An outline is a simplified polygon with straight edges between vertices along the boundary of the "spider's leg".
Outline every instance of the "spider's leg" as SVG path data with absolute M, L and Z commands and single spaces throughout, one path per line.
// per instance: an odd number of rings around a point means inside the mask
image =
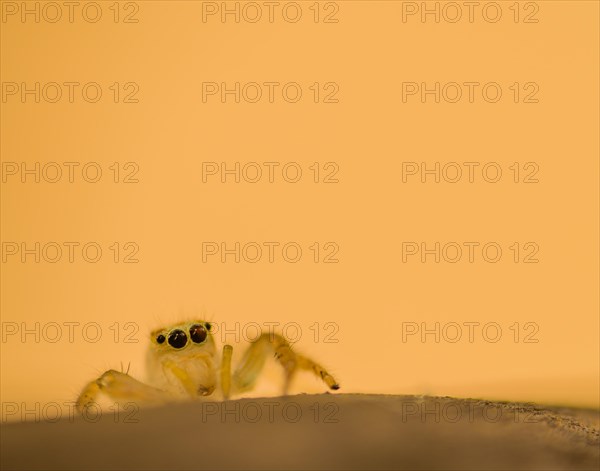
M 284 380 L 283 395 L 287 394 L 291 382 L 297 370 L 309 370 L 319 377 L 332 389 L 339 389 L 339 385 L 332 376 L 320 365 L 309 358 L 293 351 L 290 344 L 281 336 L 277 334 L 263 334 L 252 343 L 245 352 L 233 376 L 233 385 L 235 390 L 243 392 L 252 389 L 264 366 L 265 360 L 272 353 L 284 369 Z
M 149 386 L 139 381 L 125 373 L 114 370 L 108 370 L 97 379 L 89 383 L 83 389 L 76 402 L 77 409 L 81 412 L 87 407 L 96 402 L 102 393 L 114 401 L 131 402 L 141 405 L 154 405 L 163 403 L 169 401 L 170 395 L 164 391 Z
M 226 401 L 229 397 L 231 389 L 231 362 L 233 347 L 230 345 L 224 345 L 223 349 L 221 365 L 221 390 L 224 398 Z

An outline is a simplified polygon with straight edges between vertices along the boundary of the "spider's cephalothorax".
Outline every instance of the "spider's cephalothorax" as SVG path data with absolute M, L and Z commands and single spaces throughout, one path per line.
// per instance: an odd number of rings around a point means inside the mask
M 216 374 L 218 367 L 219 360 L 214 339 L 210 333 L 211 327 L 210 323 L 204 322 L 191 322 L 156 330 L 151 333 L 151 342 L 147 357 L 147 367 L 150 383 L 159 388 L 179 396 L 211 395 L 217 386 Z
M 274 356 L 284 369 L 284 381 L 283 394 L 287 393 L 290 382 L 298 370 L 310 370 L 325 382 L 330 389 L 338 389 L 339 385 L 324 368 L 309 358 L 293 351 L 289 343 L 279 334 L 263 334 L 248 347 L 232 375 L 231 364 L 233 348 L 225 344 L 219 356 L 211 330 L 211 324 L 205 321 L 195 320 L 152 331 L 147 356 L 148 384 L 140 382 L 124 372 L 109 370 L 84 388 L 77 401 L 78 410 L 82 410 L 92 404 L 102 394 L 116 401 L 134 401 L 139 405 L 159 404 L 175 400 L 214 397 L 217 390 L 219 398 L 226 399 L 232 394 L 252 390 L 268 356 Z

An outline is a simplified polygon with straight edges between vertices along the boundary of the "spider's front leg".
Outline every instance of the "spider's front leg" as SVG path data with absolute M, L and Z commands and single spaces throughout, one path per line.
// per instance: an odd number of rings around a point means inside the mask
M 164 403 L 171 399 L 170 395 L 164 391 L 149 386 L 137 380 L 125 373 L 114 370 L 108 370 L 97 379 L 89 383 L 81 392 L 76 402 L 77 410 L 81 412 L 87 407 L 96 402 L 102 394 L 117 402 L 122 401 L 133 402 L 139 405 L 156 405 Z
M 221 364 L 221 390 L 223 395 L 223 399 L 225 400 L 229 399 L 231 388 L 231 363 L 233 347 L 230 345 L 224 345 L 223 350 Z
M 311 371 L 325 382 L 329 388 L 335 390 L 339 389 L 339 385 L 330 373 L 326 371 L 324 367 L 307 357 L 293 351 L 291 345 L 279 334 L 263 334 L 252 343 L 245 352 L 239 365 L 233 375 L 233 388 L 237 391 L 241 392 L 249 390 L 253 387 L 264 366 L 267 357 L 272 353 L 284 369 L 285 376 L 284 381 L 283 394 L 287 395 L 290 384 L 297 371 L 302 370 Z

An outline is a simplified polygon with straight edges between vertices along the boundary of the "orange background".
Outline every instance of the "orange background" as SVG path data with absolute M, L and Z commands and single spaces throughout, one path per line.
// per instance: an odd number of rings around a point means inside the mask
M 162 323 L 200 313 L 218 323 L 298 322 L 304 333 L 297 346 L 329 367 L 343 386 L 341 392 L 420 393 L 599 406 L 598 235 L 598 3 L 586 1 L 540 1 L 536 24 L 514 23 L 508 2 L 502 2 L 503 18 L 492 25 L 476 15 L 474 23 L 422 22 L 415 16 L 402 23 L 402 2 L 339 1 L 338 23 L 314 23 L 308 2 L 302 2 L 303 18 L 293 25 L 276 16 L 274 23 L 202 21 L 202 2 L 140 1 L 137 24 L 113 23 L 110 2 L 102 2 L 103 19 L 93 25 L 76 16 L 74 22 L 37 23 L 12 17 L 1 23 L 2 82 L 99 82 L 105 94 L 99 103 L 35 103 L 12 96 L 2 103 L 1 144 L 2 162 L 98 162 L 105 172 L 100 183 L 22 183 L 12 175 L 2 185 L 2 242 L 97 241 L 105 251 L 101 262 L 21 263 L 15 255 L 2 264 L 1 310 L 3 323 L 99 322 L 104 332 L 98 343 L 62 340 L 54 343 L 10 336 L 1 343 L 1 401 L 73 401 L 83 384 L 103 370 L 131 362 L 133 376 L 142 377 L 146 334 Z M 298 162 L 305 172 L 300 182 L 250 183 L 222 183 L 215 176 L 202 183 L 202 162 Z M 504 93 L 501 102 L 424 103 L 414 97 L 402 103 L 402 82 L 469 82 L 500 82 Z M 498 162 L 505 172 L 499 182 L 422 183 L 415 176 L 402 183 L 402 161 L 428 162 Z M 202 103 L 202 82 L 267 82 L 300 82 L 305 94 L 299 102 L 222 103 L 216 96 Z M 299 242 L 304 252 L 299 263 L 276 262 L 220 263 L 217 256 L 202 264 L 202 242 Z M 504 252 L 499 263 L 476 262 L 421 263 L 417 256 L 402 264 L 402 242 L 499 242 Z M 402 341 L 402 323 L 497 322 L 503 329 L 502 340 L 491 344 L 477 334 L 474 342 Z M 113 263 L 108 246 L 116 241 L 139 244 L 138 264 Z M 138 184 L 113 183 L 108 165 L 132 161 L 139 165 Z M 338 264 L 314 263 L 309 248 L 314 242 L 339 244 Z M 136 81 L 138 104 L 113 103 L 108 85 Z M 508 167 L 514 162 L 539 164 L 536 184 L 514 183 Z M 339 184 L 313 183 L 311 163 L 337 162 Z M 514 263 L 508 247 L 515 242 L 539 244 L 536 264 Z M 537 82 L 539 104 L 513 103 L 510 84 Z M 113 342 L 109 328 L 114 322 L 139 324 L 138 343 Z M 310 84 L 337 82 L 339 103 L 313 103 Z M 336 343 L 315 342 L 309 329 L 315 322 L 339 325 Z M 537 323 L 537 343 L 514 342 L 511 324 Z M 321 384 L 304 377 L 297 385 L 298 391 L 323 391 Z

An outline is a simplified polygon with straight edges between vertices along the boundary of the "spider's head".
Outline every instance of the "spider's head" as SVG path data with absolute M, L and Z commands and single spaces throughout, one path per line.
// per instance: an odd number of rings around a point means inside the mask
M 193 321 L 187 323 L 179 324 L 158 329 L 151 333 L 151 347 L 158 355 L 179 352 L 191 353 L 203 351 L 212 354 L 215 350 L 215 344 L 211 334 L 211 323 L 204 321 Z
M 189 322 L 181 323 L 154 330 L 151 334 L 151 342 L 148 352 L 148 371 L 151 382 L 160 388 L 190 396 L 202 395 L 210 395 L 214 389 L 216 382 L 217 359 L 215 342 L 211 332 L 211 324 L 205 321 L 194 320 Z

